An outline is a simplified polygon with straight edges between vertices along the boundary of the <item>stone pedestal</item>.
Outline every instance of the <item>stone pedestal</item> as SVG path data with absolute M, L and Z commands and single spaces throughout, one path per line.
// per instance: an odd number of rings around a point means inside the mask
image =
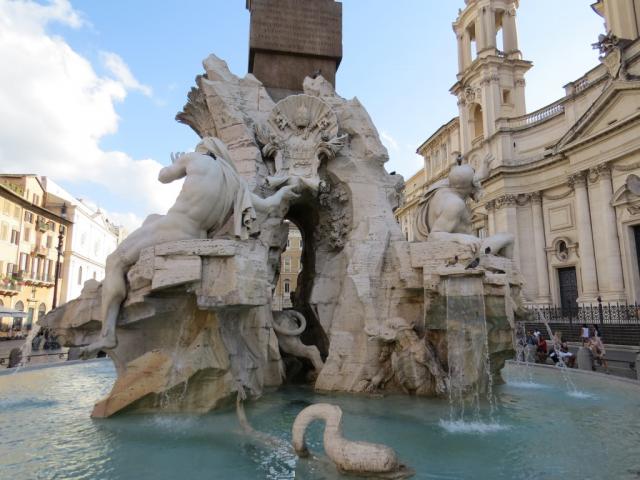
M 424 294 L 424 320 L 423 327 L 428 338 L 437 345 L 440 359 L 451 358 L 447 337 L 451 329 L 463 331 L 482 342 L 486 333 L 491 372 L 496 380 L 506 360 L 514 357 L 513 337 L 514 319 L 522 307 L 521 291 L 522 279 L 511 259 L 489 255 L 474 256 L 468 247 L 453 242 L 431 239 L 410 244 L 411 266 L 422 269 Z M 481 382 L 483 358 L 477 359 L 477 349 L 470 347 L 463 355 L 470 356 L 463 362 L 466 366 L 474 364 L 474 372 L 466 372 L 467 383 Z M 452 282 L 458 285 L 454 290 Z
M 241 387 L 251 395 L 260 395 L 264 387 L 280 385 L 282 368 L 269 305 L 271 291 L 267 271 L 267 248 L 258 240 L 205 239 L 170 242 L 142 250 L 139 261 L 128 271 L 129 294 L 123 303 L 117 323 L 117 346 L 108 352 L 116 367 L 118 378 L 109 395 L 94 406 L 93 417 L 108 417 L 122 410 L 207 412 L 232 399 L 236 391 Z M 98 338 L 101 325 L 101 285 L 94 281 L 88 281 L 79 299 L 71 301 L 50 313 L 41 324 L 58 332 L 65 346 L 87 345 Z
M 584 347 L 579 347 L 577 354 L 577 367 L 581 370 L 592 371 L 593 367 L 593 357 L 592 353 L 588 348 Z

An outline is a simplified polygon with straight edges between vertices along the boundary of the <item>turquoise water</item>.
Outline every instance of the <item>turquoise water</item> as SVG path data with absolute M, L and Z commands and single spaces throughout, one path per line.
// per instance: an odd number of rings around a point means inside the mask
M 313 424 L 308 438 L 317 458 L 298 460 L 288 447 L 291 426 L 298 411 L 313 402 L 330 402 L 340 405 L 344 412 L 344 431 L 346 438 L 384 443 L 395 448 L 404 463 L 416 470 L 415 479 L 640 479 L 640 389 L 634 385 L 572 375 L 577 391 L 567 389 L 562 376 L 553 371 L 536 371 L 532 377 L 509 366 L 505 374 L 511 383 L 495 387 L 497 410 L 491 416 L 487 405 L 476 420 L 473 413 L 463 422 L 450 422 L 448 402 L 398 396 L 379 398 L 345 395 L 321 396 L 308 389 L 290 388 L 271 393 L 247 406 L 247 415 L 255 428 L 281 438 L 281 446 L 267 447 L 241 434 L 233 409 L 204 415 L 123 415 L 110 419 L 92 420 L 89 416 L 93 403 L 109 390 L 116 376 L 109 360 L 0 376 L 0 479 L 234 479 L 295 479 L 312 480 L 342 478 L 325 459 L 321 449 L 321 424 Z

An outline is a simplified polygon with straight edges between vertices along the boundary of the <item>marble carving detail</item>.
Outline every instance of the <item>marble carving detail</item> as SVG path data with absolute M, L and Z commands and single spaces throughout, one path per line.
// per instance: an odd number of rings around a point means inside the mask
M 204 139 L 197 152 L 175 156 L 167 180 L 186 176 L 184 191 L 168 220 L 152 215 L 112 259 L 118 268 L 108 269 L 105 283 L 87 282 L 81 296 L 49 313 L 41 323 L 62 335 L 66 346 L 101 348 L 112 358 L 119 375 L 110 393 L 94 408 L 94 416 L 107 417 L 122 411 L 181 411 L 204 412 L 229 404 L 237 395 L 250 400 L 281 384 L 285 373 L 283 353 L 301 358 L 317 391 L 365 392 L 373 390 L 421 395 L 444 395 L 447 390 L 447 320 L 442 305 L 448 276 L 479 279 L 487 300 L 487 322 L 492 324 L 487 346 L 496 375 L 511 353 L 510 335 L 522 281 L 512 260 L 493 254 L 509 254 L 509 236 L 495 236 L 483 242 L 473 236 L 466 202 L 478 184 L 465 166 L 434 194 L 431 205 L 441 202 L 448 212 L 444 217 L 427 241 L 407 243 L 392 211 L 398 206 L 401 177 L 387 173 L 383 165 L 390 158 L 368 113 L 357 98 L 343 99 L 322 76 L 304 79 L 303 94 L 286 97 L 276 104 L 255 76 L 236 77 L 222 60 L 212 55 L 203 61 L 204 73 L 198 77 L 178 120 L 190 126 Z M 273 312 L 272 298 L 287 237 L 286 218 L 298 224 L 304 238 L 303 264 L 294 301 L 295 311 Z M 199 227 L 186 233 L 179 220 L 197 214 Z

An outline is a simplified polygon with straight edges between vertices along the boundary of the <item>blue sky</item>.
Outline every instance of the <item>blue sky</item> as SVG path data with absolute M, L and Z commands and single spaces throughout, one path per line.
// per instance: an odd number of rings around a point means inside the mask
M 156 187 L 157 168 L 169 162 L 169 152 L 192 149 L 198 139 L 189 128 L 174 121 L 197 74 L 202 72 L 201 61 L 211 52 L 226 60 L 234 74 L 246 75 L 250 16 L 243 0 L 138 0 L 127 2 L 84 0 L 27 1 L 0 0 L 0 62 L 14 66 L 12 72 L 0 73 L 0 128 L 0 149 L 0 170 L 16 172 L 24 169 L 51 176 L 73 194 L 94 200 L 118 219 L 133 224 L 147 214 L 169 206 L 177 188 Z M 346 98 L 357 96 L 369 111 L 392 157 L 386 168 L 410 176 L 421 165 L 414 149 L 438 127 L 457 114 L 456 99 L 448 93 L 457 71 L 456 44 L 451 24 L 464 0 L 343 0 L 343 60 L 337 76 L 337 91 Z M 604 30 L 602 19 L 590 11 L 591 0 L 522 0 L 518 15 L 519 42 L 525 59 L 535 62 L 527 77 L 527 107 L 530 112 L 562 96 L 562 86 L 598 64 L 597 54 L 590 46 Z M 16 37 L 2 33 L 2 15 L 10 21 L 4 25 Z M 21 82 L 40 73 L 42 78 Z M 27 104 L 30 115 L 23 114 Z

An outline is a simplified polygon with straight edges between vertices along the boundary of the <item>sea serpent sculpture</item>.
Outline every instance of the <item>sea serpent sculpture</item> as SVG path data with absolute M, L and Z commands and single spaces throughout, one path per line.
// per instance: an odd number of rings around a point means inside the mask
M 324 420 L 325 424 L 323 439 L 324 449 L 327 455 L 335 464 L 339 471 L 345 473 L 395 479 L 408 478 L 415 473 L 400 463 L 396 453 L 392 448 L 384 445 L 358 441 L 348 441 L 342 435 L 342 411 L 340 407 L 331 404 L 321 403 L 309 406 L 302 410 L 295 419 L 292 429 L 292 442 L 294 450 L 299 457 L 308 457 L 309 453 L 305 441 L 305 432 L 310 423 L 316 420 Z
M 289 309 L 279 312 L 274 312 L 274 319 L 272 325 L 278 339 L 279 346 L 284 352 L 294 356 L 308 359 L 313 365 L 316 375 L 320 373 L 324 365 L 319 351 L 317 347 L 312 345 L 306 345 L 302 343 L 300 336 L 305 330 L 307 325 L 305 317 L 298 311 Z

